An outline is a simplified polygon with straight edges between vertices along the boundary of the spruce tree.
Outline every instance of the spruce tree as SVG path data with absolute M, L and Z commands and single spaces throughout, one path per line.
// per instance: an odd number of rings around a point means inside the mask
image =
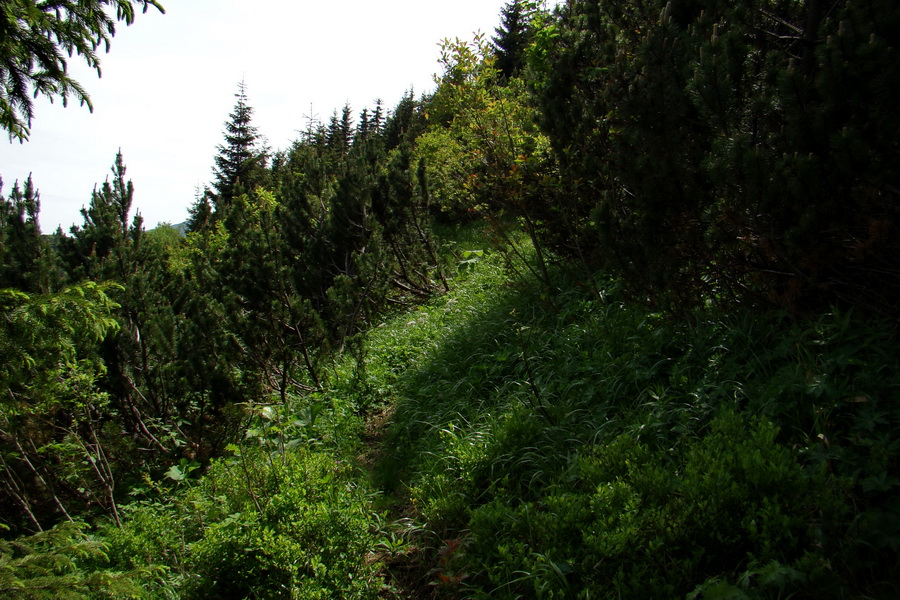
M 425 118 L 424 101 L 416 101 L 413 90 L 409 90 L 401 99 L 386 120 L 382 130 L 384 138 L 384 148 L 387 153 L 396 148 L 405 141 L 412 141 L 425 130 Z
M 360 121 L 357 127 L 357 136 L 361 138 L 365 138 L 369 132 L 369 116 L 368 109 L 364 108 L 360 115 Z
M 531 39 L 530 22 L 534 9 L 533 3 L 525 0 L 511 0 L 501 11 L 501 26 L 495 29 L 496 36 L 492 38 L 492 45 L 496 55 L 496 65 L 504 79 L 508 79 L 518 74 L 524 66 L 526 57 L 525 53 Z
M 32 98 L 42 94 L 49 98 L 60 97 L 65 105 L 70 95 L 92 109 L 91 100 L 82 86 L 69 76 L 67 59 L 77 54 L 100 75 L 100 65 L 96 50 L 102 46 L 108 51 L 119 21 L 131 26 L 135 16 L 136 5 L 146 12 L 151 5 L 163 13 L 163 7 L 155 0 L 88 0 L 68 1 L 4 0 L 0 5 L 0 129 L 5 129 L 10 137 L 24 141 L 28 139 L 34 113 Z
M 348 104 L 343 107 L 339 118 L 337 111 L 334 112 L 330 120 L 327 132 L 327 144 L 328 148 L 338 155 L 343 157 L 349 150 L 353 136 L 352 109 Z
M 198 191 L 196 200 L 189 210 L 189 215 L 186 226 L 188 232 L 194 232 L 203 230 L 211 220 L 213 211 L 213 194 L 208 188 L 200 192 Z
M 376 99 L 376 103 L 371 120 L 370 128 L 375 133 L 379 133 L 384 123 L 383 101 L 380 99 Z
M 260 146 L 260 136 L 257 129 L 252 123 L 253 109 L 248 103 L 245 83 L 241 82 L 235 95 L 237 99 L 233 110 L 225 124 L 224 138 L 225 143 L 217 147 L 218 153 L 215 159 L 213 190 L 214 207 L 217 211 L 227 205 L 236 194 L 236 186 L 240 183 L 245 190 L 252 186 L 257 175 L 264 169 L 268 151 Z

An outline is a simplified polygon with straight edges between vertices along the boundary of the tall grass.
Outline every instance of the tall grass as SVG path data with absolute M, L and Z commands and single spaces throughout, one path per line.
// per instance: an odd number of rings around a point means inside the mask
M 837 310 L 802 324 L 779 314 L 698 312 L 683 322 L 625 301 L 615 282 L 601 277 L 589 281 L 554 272 L 548 285 L 509 274 L 503 257 L 472 238 L 457 243 L 458 272 L 450 293 L 387 319 L 361 339 L 360 351 L 335 365 L 328 389 L 281 405 L 248 406 L 249 427 L 243 441 L 198 480 L 187 463 L 173 466 L 167 482 L 153 482 L 124 510 L 124 525 L 101 532 L 114 570 L 155 574 L 146 584 L 148 597 L 373 598 L 899 598 L 900 505 L 895 501 L 900 480 L 900 355 L 892 327 Z
M 471 280 L 458 283 L 455 291 L 369 335 L 365 387 L 394 407 L 375 472 L 381 489 L 408 500 L 438 540 L 467 540 L 455 561 L 462 566 L 450 581 L 457 593 L 473 597 L 682 597 L 693 590 L 701 598 L 721 590 L 770 598 L 793 593 L 831 597 L 877 596 L 898 590 L 894 571 L 900 539 L 900 516 L 890 498 L 897 487 L 899 354 L 889 327 L 835 311 L 812 323 L 792 323 L 779 314 L 697 312 L 689 324 L 623 301 L 613 281 L 575 281 L 557 273 L 552 290 L 533 282 L 509 281 L 493 256 L 485 254 Z

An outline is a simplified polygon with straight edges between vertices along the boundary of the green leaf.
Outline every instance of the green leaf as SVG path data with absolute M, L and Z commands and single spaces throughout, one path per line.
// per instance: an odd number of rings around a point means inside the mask
M 172 465 L 168 470 L 165 475 L 170 479 L 177 482 L 184 480 L 188 475 L 180 469 L 178 465 Z

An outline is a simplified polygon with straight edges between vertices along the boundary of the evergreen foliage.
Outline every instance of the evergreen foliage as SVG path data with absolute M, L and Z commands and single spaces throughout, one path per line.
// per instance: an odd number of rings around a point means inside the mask
M 107 561 L 105 544 L 89 537 L 84 531 L 85 524 L 67 522 L 59 525 L 50 530 L 11 541 L 0 540 L 0 592 L 6 598 L 17 600 L 59 599 L 74 600 L 102 597 L 140 597 L 143 591 L 136 581 L 142 578 L 148 578 L 158 573 L 157 569 L 138 569 L 128 572 L 118 572 L 100 569 L 85 570 L 82 566 L 85 562 L 101 565 Z
M 14 597 L 285 598 L 894 598 L 900 593 L 897 409 L 900 363 L 896 342 L 896 112 L 889 93 L 895 86 L 898 10 L 881 2 L 618 2 L 573 0 L 551 12 L 514 0 L 504 8 L 495 40 L 444 41 L 436 91 L 420 98 L 408 91 L 390 111 L 379 101 L 357 114 L 347 105 L 324 122 L 313 119 L 289 148 L 271 153 L 259 137 L 243 83 L 219 146 L 212 185 L 198 194 L 186 234 L 166 225 L 146 232 L 121 153 L 70 234 L 41 235 L 39 194 L 30 179 L 0 200 L 0 524 L 0 593 Z
M 98 344 L 120 326 L 112 314 L 117 305 L 108 297 L 113 288 L 86 282 L 49 295 L 33 295 L 14 289 L 0 290 L 0 310 L 2 314 L 0 337 L 0 388 L 4 399 L 0 409 L 0 493 L 4 499 L 0 518 L 16 527 L 31 527 L 39 531 L 47 524 L 85 512 L 90 505 L 100 505 L 114 512 L 114 474 L 102 443 L 102 424 L 96 420 L 109 403 L 109 397 L 100 388 L 100 381 L 107 370 L 98 353 Z
M 354 132 L 352 118 L 352 110 L 349 105 L 345 105 L 341 111 L 340 118 L 336 111 L 332 116 L 328 128 L 326 136 L 326 143 L 328 148 L 338 156 L 345 156 L 349 150 L 353 140 Z
M 224 143 L 217 147 L 218 153 L 215 159 L 213 190 L 213 203 L 215 209 L 226 208 L 230 200 L 241 192 L 252 189 L 261 182 L 257 179 L 264 170 L 268 155 L 268 149 L 259 147 L 260 137 L 256 127 L 252 123 L 253 109 L 248 103 L 245 84 L 241 82 L 235 95 L 237 99 L 233 110 L 225 124 Z
M 163 7 L 155 0 L 69 0 L 49 2 L 40 2 L 36 0 L 6 0 L 0 6 L 0 126 L 8 132 L 11 139 L 28 140 L 34 115 L 32 96 L 60 97 L 65 106 L 70 95 L 93 110 L 89 96 L 80 83 L 69 77 L 67 59 L 76 54 L 100 75 L 100 62 L 96 50 L 103 45 L 108 53 L 117 22 L 133 23 L 136 5 L 146 12 L 152 6 L 164 13 Z M 115 19 L 108 11 L 115 8 Z
M 143 221 L 139 214 L 135 214 L 133 222 L 128 224 L 133 202 L 134 190 L 132 182 L 126 179 L 126 169 L 121 151 L 117 155 L 112 170 L 113 178 L 111 182 L 107 179 L 101 187 L 93 191 L 89 207 L 80 209 L 84 220 L 84 227 L 72 226 L 72 246 L 69 250 L 73 263 L 71 267 L 73 279 L 89 278 L 95 280 L 117 280 L 124 283 L 133 268 L 133 259 L 143 231 Z
M 503 78 L 508 79 L 519 74 L 526 65 L 526 52 L 531 42 L 530 19 L 536 8 L 533 3 L 526 0 L 510 0 L 501 11 L 501 26 L 495 29 L 496 34 L 492 39 L 492 47 L 496 56 L 496 66 Z
M 13 288 L 32 293 L 49 292 L 55 269 L 54 255 L 46 239 L 42 237 L 39 222 L 40 199 L 29 175 L 23 190 L 16 181 L 7 200 L 0 196 L 0 288 Z M 2 180 L 0 180 L 0 192 L 2 192 Z
M 739 302 L 771 302 L 796 312 L 841 302 L 893 314 L 897 283 L 895 216 L 897 171 L 881 159 L 896 152 L 894 99 L 889 92 L 900 74 L 893 56 L 898 38 L 898 10 L 882 2 L 798 3 L 764 2 L 715 3 L 702 7 L 689 3 L 617 3 L 587 0 L 568 3 L 534 52 L 541 75 L 536 81 L 543 128 L 549 134 L 567 190 L 551 202 L 566 207 L 552 228 L 562 250 L 623 274 L 638 297 L 663 305 L 684 307 L 709 298 Z

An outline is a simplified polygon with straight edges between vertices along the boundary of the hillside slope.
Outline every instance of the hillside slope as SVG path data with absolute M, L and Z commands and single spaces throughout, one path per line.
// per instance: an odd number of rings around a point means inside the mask
M 375 468 L 376 481 L 430 537 L 431 557 L 420 570 L 434 587 L 462 597 L 533 598 L 762 597 L 895 597 L 899 514 L 892 499 L 897 481 L 898 352 L 888 324 L 858 322 L 849 314 L 826 313 L 816 322 L 790 324 L 779 315 L 697 313 L 688 325 L 623 301 L 614 281 L 582 282 L 558 274 L 552 292 L 531 281 L 512 281 L 487 258 L 473 279 L 424 309 L 370 335 L 363 388 L 389 406 L 390 415 Z
M 624 301 L 614 280 L 586 281 L 557 272 L 550 288 L 509 274 L 502 255 L 467 242 L 451 292 L 383 322 L 352 346 L 331 374 L 331 388 L 284 404 L 248 406 L 245 438 L 203 474 L 184 459 L 161 481 L 149 480 L 121 510 L 122 526 L 101 527 L 93 537 L 106 553 L 63 564 L 100 598 L 98 582 L 131 581 L 149 598 L 896 598 L 900 515 L 896 506 L 900 362 L 890 327 L 831 312 L 814 322 L 792 324 L 779 315 L 696 313 L 688 324 Z M 47 548 L 57 542 L 43 538 L 21 548 Z M 10 571 L 26 586 L 30 570 Z

